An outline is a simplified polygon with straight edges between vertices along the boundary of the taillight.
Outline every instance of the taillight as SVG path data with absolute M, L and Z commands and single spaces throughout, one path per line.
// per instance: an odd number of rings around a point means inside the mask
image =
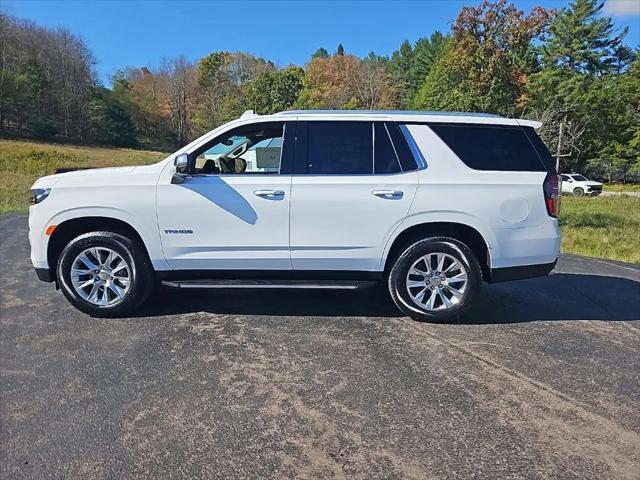
M 544 199 L 548 214 L 552 217 L 557 217 L 559 213 L 560 203 L 560 194 L 561 176 L 558 175 L 548 174 L 544 180 L 543 187 Z

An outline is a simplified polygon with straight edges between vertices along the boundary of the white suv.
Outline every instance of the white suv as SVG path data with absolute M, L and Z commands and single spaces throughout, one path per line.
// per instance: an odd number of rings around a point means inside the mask
M 598 182 L 588 180 L 584 176 L 577 174 L 561 174 L 561 193 L 566 193 L 578 196 L 591 195 L 596 196 L 602 194 L 603 184 Z
M 157 284 L 180 288 L 356 288 L 369 281 L 385 281 L 398 308 L 418 320 L 441 321 L 457 316 L 469 307 L 483 280 L 493 282 L 545 275 L 553 269 L 559 254 L 560 236 L 557 219 L 559 181 L 552 158 L 534 130 L 540 123 L 479 114 L 378 111 L 291 111 L 262 117 L 247 111 L 241 118 L 209 132 L 156 165 L 76 171 L 44 177 L 34 182 L 29 221 L 32 262 L 41 281 L 55 281 L 69 301 L 80 310 L 95 316 L 127 316 L 144 302 Z

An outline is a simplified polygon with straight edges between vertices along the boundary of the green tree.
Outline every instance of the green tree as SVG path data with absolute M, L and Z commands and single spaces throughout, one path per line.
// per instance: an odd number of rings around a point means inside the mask
M 445 51 L 450 37 L 444 35 L 440 32 L 436 31 L 428 38 L 421 38 L 415 43 L 413 60 L 410 66 L 409 73 L 408 95 L 413 99 L 415 95 L 433 66 Z
M 101 143 L 124 147 L 136 146 L 137 144 L 135 133 L 135 127 L 129 114 L 122 104 L 121 105 L 110 90 L 100 87 L 93 89 L 88 106 L 89 131 L 91 140 Z
M 269 114 L 288 109 L 297 101 L 303 87 L 304 79 L 304 71 L 299 67 L 292 66 L 279 71 L 262 73 L 249 84 L 247 90 L 247 105 L 255 110 L 258 114 Z
M 329 55 L 328 51 L 324 48 L 320 47 L 317 51 L 312 54 L 311 59 L 318 58 L 327 58 L 330 56 Z
M 533 74 L 527 87 L 528 106 L 534 109 L 551 108 L 561 114 L 555 123 L 579 125 L 584 132 L 576 147 L 577 155 L 564 161 L 575 169 L 605 177 L 624 176 L 631 167 L 627 160 L 632 156 L 633 120 L 634 116 L 628 105 L 633 103 L 624 87 L 637 71 L 625 73 L 635 55 L 628 47 L 622 44 L 627 29 L 616 32 L 610 19 L 601 15 L 602 3 L 595 0 L 576 0 L 559 12 L 549 26 L 548 37 L 540 49 L 541 70 Z
M 336 55 L 341 56 L 343 56 L 345 53 L 343 45 L 340 43 L 337 48 L 336 53 Z
M 597 154 L 588 160 L 587 167 L 594 171 L 601 171 L 605 168 L 605 178 L 626 182 L 631 174 L 637 179 L 640 175 L 640 60 L 636 59 L 630 66 L 627 72 L 619 76 L 609 75 L 597 80 L 596 84 L 598 88 L 590 88 L 591 92 L 597 92 L 600 102 L 594 106 L 605 115 L 598 115 L 600 124 L 595 126 L 601 130 L 595 139 L 596 143 L 595 148 Z M 587 100 L 593 101 L 594 93 Z
M 401 106 L 405 108 L 410 105 L 415 95 L 415 91 L 412 92 L 411 77 L 411 73 L 414 61 L 414 51 L 412 45 L 408 40 L 404 40 L 398 50 L 394 51 L 390 59 L 389 68 L 392 82 L 396 89 L 398 97 L 398 101 Z
M 393 85 L 397 93 L 397 101 L 401 107 L 410 107 L 420 87 L 424 82 L 428 74 L 435 63 L 445 51 L 449 38 L 437 30 L 428 38 L 419 38 L 413 47 L 406 39 L 392 55 L 388 66 Z

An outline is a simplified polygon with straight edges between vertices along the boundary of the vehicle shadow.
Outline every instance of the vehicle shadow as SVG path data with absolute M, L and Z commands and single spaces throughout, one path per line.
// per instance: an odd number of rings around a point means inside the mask
M 483 286 L 475 306 L 456 321 L 462 324 L 506 324 L 539 321 L 576 320 L 628 321 L 640 319 L 640 282 L 621 278 L 592 275 L 566 274 L 562 273 L 547 277 Z M 195 291 L 163 289 L 135 316 L 148 317 L 203 312 L 218 314 L 276 316 L 359 317 L 391 318 L 404 316 L 395 307 L 384 287 L 380 285 L 355 291 L 309 290 L 199 290 Z
M 179 186 L 192 191 L 202 196 L 225 211 L 248 224 L 253 225 L 257 222 L 257 213 L 248 201 L 240 193 L 221 178 L 213 175 L 195 176 Z

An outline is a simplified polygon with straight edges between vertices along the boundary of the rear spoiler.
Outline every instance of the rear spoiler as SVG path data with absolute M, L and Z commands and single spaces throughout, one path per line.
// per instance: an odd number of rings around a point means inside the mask
M 524 119 L 516 119 L 516 121 L 520 126 L 531 127 L 535 129 L 541 128 L 542 124 L 542 123 L 537 121 Z

